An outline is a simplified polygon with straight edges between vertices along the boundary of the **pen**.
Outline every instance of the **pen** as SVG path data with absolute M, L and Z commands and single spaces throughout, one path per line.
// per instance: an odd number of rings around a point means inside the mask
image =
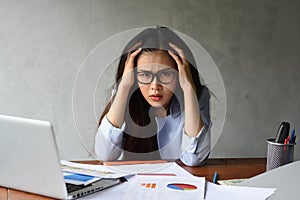
M 291 144 L 295 144 L 296 138 L 296 134 L 293 139 L 290 140 L 292 140 L 291 143 Z
M 295 143 L 295 137 L 296 139 L 295 130 L 294 128 L 291 133 L 290 139 L 289 142 L 291 144 Z
M 286 144 L 288 144 L 290 140 L 290 135 L 287 135 L 289 136 L 285 139 L 287 140 Z
M 215 183 L 216 185 L 217 180 L 218 174 L 219 173 L 215 172 L 213 178 L 213 183 Z

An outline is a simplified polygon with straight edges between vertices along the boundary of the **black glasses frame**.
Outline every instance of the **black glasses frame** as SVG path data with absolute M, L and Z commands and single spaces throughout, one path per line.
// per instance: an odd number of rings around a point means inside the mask
M 175 74 L 177 72 L 173 71 L 168 71 L 166 72 L 170 73 L 174 74 L 173 75 L 172 79 L 170 81 L 166 82 L 160 80 L 159 76 L 161 73 L 165 73 L 166 71 L 161 71 L 156 73 L 153 73 L 148 71 L 146 72 L 136 72 L 136 75 L 140 74 L 145 73 L 151 74 L 151 80 L 148 82 L 141 82 L 136 76 L 137 81 L 142 84 L 149 84 L 153 82 L 154 78 L 155 77 L 156 77 L 159 83 L 163 84 L 167 84 L 171 83 L 174 80 Z

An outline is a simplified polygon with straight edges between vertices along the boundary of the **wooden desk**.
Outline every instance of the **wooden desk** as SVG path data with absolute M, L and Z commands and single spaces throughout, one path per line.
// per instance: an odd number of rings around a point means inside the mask
M 266 158 L 235 158 L 230 159 L 208 159 L 204 165 L 200 167 L 190 167 L 186 166 L 179 161 L 177 163 L 192 174 L 196 176 L 205 177 L 210 183 L 213 179 L 214 172 L 218 172 L 218 179 L 221 180 L 247 178 L 249 178 L 265 172 L 266 168 Z
M 218 179 L 221 180 L 231 179 L 238 178 L 249 178 L 262 173 L 265 172 L 266 166 L 266 158 L 232 158 L 230 159 L 208 159 L 204 165 L 200 167 L 191 167 L 185 166 L 181 161 L 177 161 L 178 164 L 193 175 L 198 176 L 206 177 L 206 180 L 212 181 L 215 170 L 218 172 Z M 41 196 L 6 188 L 0 187 L 0 200 L 5 200 L 9 199 L 12 200 L 20 200 L 18 199 L 27 200 L 50 200 L 51 198 Z M 82 163 L 93 164 L 102 164 L 98 161 L 82 161 Z

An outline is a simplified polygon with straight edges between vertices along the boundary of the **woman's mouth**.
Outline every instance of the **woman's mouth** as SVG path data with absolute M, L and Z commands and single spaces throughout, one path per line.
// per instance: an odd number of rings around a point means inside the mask
M 157 101 L 161 100 L 163 96 L 161 95 L 150 95 L 151 100 L 153 101 Z

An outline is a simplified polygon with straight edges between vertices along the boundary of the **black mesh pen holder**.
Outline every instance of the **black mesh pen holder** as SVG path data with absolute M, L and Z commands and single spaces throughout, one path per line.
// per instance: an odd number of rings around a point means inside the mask
M 275 139 L 268 139 L 267 142 L 268 146 L 267 157 L 267 164 L 266 171 L 268 171 L 292 162 L 293 162 L 294 156 L 294 147 L 296 143 L 289 144 L 275 143 Z

